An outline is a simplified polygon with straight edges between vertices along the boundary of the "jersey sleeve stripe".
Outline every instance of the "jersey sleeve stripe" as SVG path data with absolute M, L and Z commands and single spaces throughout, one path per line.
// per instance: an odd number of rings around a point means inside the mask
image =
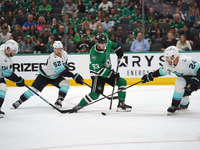
M 56 73 L 60 75 L 66 71 L 66 69 L 63 65 L 59 67 L 53 69 Z
M 160 67 L 159 72 L 161 76 L 164 76 L 168 74 L 166 73 L 164 73 L 162 69 L 162 67 Z
M 198 64 L 194 70 L 194 74 L 197 75 L 197 73 L 200 68 L 200 64 Z
M 11 78 L 13 75 L 13 71 L 9 69 L 10 70 L 4 71 L 2 71 L 4 76 L 4 77 L 9 78 Z

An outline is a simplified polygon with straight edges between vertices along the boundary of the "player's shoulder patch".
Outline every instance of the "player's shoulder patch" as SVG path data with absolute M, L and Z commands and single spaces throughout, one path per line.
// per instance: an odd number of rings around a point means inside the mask
M 96 60 L 97 58 L 97 56 L 96 55 L 92 55 L 92 60 Z

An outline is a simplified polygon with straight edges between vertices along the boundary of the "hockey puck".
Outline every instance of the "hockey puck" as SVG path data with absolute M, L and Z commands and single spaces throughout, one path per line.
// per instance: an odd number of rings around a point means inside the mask
M 100 113 L 105 116 L 107 114 L 104 112 Z

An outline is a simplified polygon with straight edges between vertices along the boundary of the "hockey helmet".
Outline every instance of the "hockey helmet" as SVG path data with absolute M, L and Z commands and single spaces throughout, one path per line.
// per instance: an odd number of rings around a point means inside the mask
M 53 46 L 54 50 L 56 48 L 62 48 L 63 50 L 63 43 L 62 45 L 61 41 L 54 41 Z
M 95 37 L 95 39 L 99 45 L 100 44 L 106 43 L 107 45 L 107 40 L 106 36 L 102 33 L 98 33 Z
M 11 40 L 6 41 L 5 45 L 7 53 L 10 55 L 11 51 L 14 55 L 15 54 L 18 52 L 18 43 L 15 41 L 11 39 Z M 9 47 L 10 51 L 8 53 L 8 49 Z
M 165 60 L 168 56 L 171 60 L 172 56 L 174 56 L 174 59 L 178 57 L 179 55 L 179 51 L 177 47 L 173 46 L 169 46 L 169 47 L 165 49 L 164 54 Z

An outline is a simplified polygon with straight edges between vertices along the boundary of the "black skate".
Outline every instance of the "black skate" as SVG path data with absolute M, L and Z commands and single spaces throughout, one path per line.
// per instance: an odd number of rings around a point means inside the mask
M 56 106 L 54 107 L 61 108 L 62 106 L 62 101 L 65 100 L 61 97 L 59 98 L 58 98 L 54 105 Z
M 172 114 L 177 110 L 178 106 L 171 106 L 167 109 L 168 113 L 167 115 L 171 115 Z
M 177 110 L 181 110 L 188 109 L 189 103 L 188 104 L 184 106 L 185 105 L 179 105 L 177 109 Z
M 12 104 L 13 108 L 16 109 L 24 102 L 20 100 L 22 99 L 19 100 Z
M 67 112 L 70 113 L 75 113 L 81 109 L 83 107 L 78 105 L 74 107 L 73 107 L 71 111 Z
M 3 118 L 5 114 L 4 112 L 0 111 L 0 118 Z
M 118 105 L 117 106 L 117 112 L 130 112 L 132 110 L 132 106 L 130 106 L 124 103 L 124 101 L 119 101 Z

